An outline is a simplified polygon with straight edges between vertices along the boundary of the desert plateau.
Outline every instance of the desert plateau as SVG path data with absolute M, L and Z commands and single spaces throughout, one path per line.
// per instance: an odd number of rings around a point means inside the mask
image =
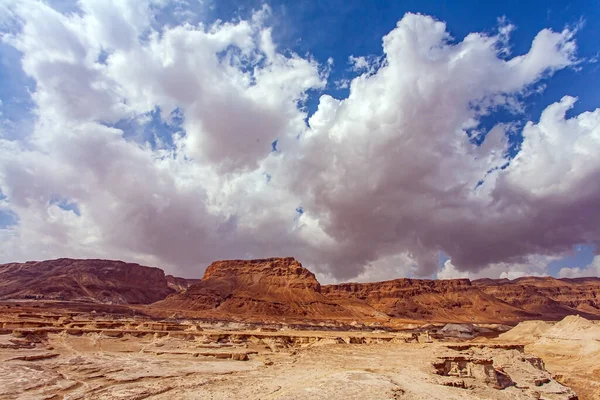
M 600 399 L 600 280 L 593 278 L 580 279 L 528 278 L 513 280 L 426 280 L 404 279 L 369 284 L 355 283 L 321 286 L 314 275 L 293 258 L 218 261 L 208 267 L 202 279 L 189 280 L 165 275 L 162 270 L 118 261 L 61 259 L 37 262 L 0 265 L 0 399 L 408 399 Z

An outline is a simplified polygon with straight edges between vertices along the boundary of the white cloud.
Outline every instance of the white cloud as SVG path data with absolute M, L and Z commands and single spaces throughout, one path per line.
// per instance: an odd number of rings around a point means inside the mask
M 560 278 L 567 278 L 590 277 L 600 277 L 600 256 L 595 256 L 591 263 L 585 267 L 561 268 L 558 274 Z
M 550 256 L 530 255 L 525 258 L 524 262 L 514 263 L 503 263 L 505 262 L 490 264 L 485 268 L 478 271 L 464 271 L 459 270 L 452 264 L 451 260 L 447 260 L 436 276 L 440 279 L 448 279 L 467 278 L 472 280 L 482 278 L 505 279 L 515 279 L 524 276 L 548 276 L 547 268 L 549 263 L 559 258 L 556 256 Z
M 386 62 L 375 74 L 359 76 L 351 82 L 349 98 L 341 100 L 322 95 L 318 110 L 309 122 L 311 129 L 289 159 L 284 173 L 293 180 L 292 189 L 302 198 L 308 212 L 318 216 L 322 230 L 336 241 L 327 259 L 330 265 L 343 265 L 339 275 L 355 276 L 369 262 L 406 251 L 418 261 L 420 274 L 429 275 L 437 270 L 439 250 L 451 255 L 461 269 L 478 269 L 497 262 L 518 262 L 522 257 L 540 250 L 520 237 L 514 239 L 514 228 L 524 224 L 526 220 L 511 214 L 496 198 L 494 180 L 505 173 L 497 169 L 477 192 L 473 190 L 487 172 L 506 163 L 506 126 L 495 127 L 481 147 L 470 144 L 464 126 L 477 126 L 477 118 L 495 104 L 505 104 L 517 93 L 521 93 L 548 72 L 574 62 L 570 32 L 554 33 L 545 30 L 537 36 L 529 53 L 507 60 L 498 57 L 499 38 L 476 34 L 469 34 L 462 43 L 451 44 L 444 24 L 429 17 L 407 14 L 383 40 Z M 539 54 L 541 48 L 552 50 L 544 60 Z
M 294 256 L 322 276 L 338 279 L 390 279 L 402 274 L 430 276 L 437 271 L 440 250 L 453 257 L 439 276 L 459 274 L 543 273 L 543 269 L 517 269 L 534 255 L 558 254 L 577 243 L 600 243 L 596 227 L 600 194 L 591 183 L 598 175 L 598 111 L 566 119 L 563 112 L 575 101 L 568 97 L 546 109 L 540 122 L 525 125 L 522 150 L 506 169 L 507 132 L 517 127 L 506 123 L 493 128 L 480 147 L 470 142 L 465 131 L 480 129 L 480 118 L 498 105 L 519 111 L 519 99 L 539 87 L 539 80 L 576 62 L 573 32 L 540 31 L 527 54 L 506 58 L 510 30 L 505 25 L 496 36 L 473 33 L 460 42 L 452 41 L 444 23 L 422 15 L 406 14 L 383 40 L 383 57 L 351 57 L 354 67 L 364 72 L 347 83 L 351 93 L 345 100 L 322 94 L 316 113 L 305 124 L 307 91 L 325 89 L 332 60 L 320 65 L 309 56 L 300 56 L 278 46 L 268 25 L 270 8 L 264 7 L 247 20 L 158 26 L 164 2 L 114 2 L 83 0 L 80 13 L 63 14 L 40 2 L 23 2 L 9 8 L 24 23 L 20 31 L 4 39 L 23 53 L 23 71 L 35 81 L 36 125 L 33 132 L 23 132 L 19 140 L 0 140 L 0 186 L 20 224 L 0 232 L 0 262 L 66 256 L 119 258 L 163 266 L 169 271 L 196 277 L 214 258 Z M 183 132 L 156 146 L 126 138 L 117 121 L 143 121 L 156 108 L 167 123 L 173 110 L 181 111 Z M 76 203 L 81 212 L 79 216 L 52 203 L 56 195 Z M 275 139 L 279 152 L 269 152 Z M 304 213 L 294 211 L 301 203 Z

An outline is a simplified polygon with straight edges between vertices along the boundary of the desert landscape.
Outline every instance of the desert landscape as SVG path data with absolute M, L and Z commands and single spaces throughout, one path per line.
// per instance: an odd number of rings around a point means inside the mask
M 0 0 L 0 400 L 513 400 L 600 400 L 600 4 L 600 0 L 491 1 L 473 0 Z
M 65 259 L 0 265 L 0 399 L 376 399 L 600 399 L 600 323 L 600 279 L 523 278 L 515 280 L 425 280 L 403 279 L 374 283 L 353 283 L 321 286 L 314 275 L 293 258 L 219 261 L 208 266 L 203 278 L 190 280 L 165 275 L 162 270 L 118 261 Z

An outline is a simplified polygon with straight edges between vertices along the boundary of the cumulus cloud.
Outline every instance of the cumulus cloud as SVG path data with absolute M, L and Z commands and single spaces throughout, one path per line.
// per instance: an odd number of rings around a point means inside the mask
M 451 260 L 446 261 L 441 269 L 437 274 L 437 278 L 442 279 L 450 279 L 465 278 L 473 280 L 482 278 L 505 279 L 514 279 L 525 276 L 548 276 L 547 266 L 551 262 L 559 258 L 556 256 L 538 256 L 532 255 L 525 258 L 524 262 L 516 263 L 496 263 L 489 265 L 483 269 L 478 271 L 459 270 L 453 265 Z
M 349 59 L 358 75 L 348 81 L 349 97 L 340 100 L 322 92 L 316 113 L 308 116 L 305 105 L 310 92 L 325 90 L 333 60 L 322 63 L 279 47 L 269 26 L 270 9 L 265 6 L 246 19 L 205 23 L 162 24 L 165 1 L 80 1 L 78 12 L 64 14 L 41 2 L 24 2 L 3 8 L 3 26 L 10 26 L 2 40 L 22 52 L 22 69 L 35 83 L 36 127 L 13 140 L 0 139 L 0 189 L 6 197 L 1 206 L 18 216 L 18 223 L 0 231 L 0 261 L 66 256 L 119 258 L 161 266 L 169 271 L 195 277 L 215 258 L 294 256 L 327 279 L 384 280 L 402 275 L 431 276 L 437 271 L 440 251 L 452 257 L 438 276 L 512 274 L 534 256 L 542 260 L 580 243 L 599 244 L 600 192 L 595 184 L 599 176 L 600 110 L 565 118 L 575 99 L 569 96 L 545 109 L 539 122 L 530 122 L 522 129 L 523 143 L 515 159 L 508 158 L 509 137 L 517 125 L 499 124 L 485 133 L 480 119 L 503 107 L 518 113 L 521 101 L 556 71 L 577 64 L 574 31 L 540 30 L 527 53 L 508 57 L 510 29 L 502 25 L 497 34 L 471 33 L 461 40 L 451 38 L 444 23 L 424 15 L 406 14 L 382 40 L 382 57 L 353 55 Z M 172 130 L 152 139 L 130 133 L 131 125 L 144 126 L 153 114 Z M 473 131 L 486 138 L 474 144 Z M 77 213 L 58 202 L 76 204 Z
M 591 263 L 585 267 L 574 267 L 570 268 L 566 267 L 565 268 L 561 268 L 558 274 L 560 278 L 568 278 L 591 277 L 600 277 L 600 256 L 595 256 Z
M 329 256 L 329 265 L 345 265 L 342 274 L 355 275 L 369 262 L 406 250 L 417 261 L 421 275 L 431 274 L 437 269 L 439 250 L 448 253 L 459 270 L 477 270 L 497 262 L 518 262 L 528 255 L 563 249 L 584 238 L 579 235 L 565 236 L 556 243 L 541 243 L 545 239 L 536 237 L 541 229 L 550 229 L 538 211 L 540 199 L 524 201 L 513 195 L 515 189 L 506 175 L 512 176 L 513 168 L 505 171 L 500 168 L 507 163 L 507 126 L 498 125 L 489 133 L 481 146 L 472 145 L 465 131 L 478 125 L 478 119 L 499 104 L 507 104 L 518 94 L 524 93 L 544 75 L 575 62 L 572 35 L 568 30 L 558 33 L 545 30 L 537 35 L 528 53 L 506 60 L 499 57 L 504 38 L 471 33 L 460 43 L 451 42 L 444 24 L 426 16 L 407 14 L 383 40 L 385 63 L 375 74 L 364 74 L 352 80 L 348 99 L 338 100 L 326 95 L 322 97 L 317 111 L 309 121 L 310 129 L 298 146 L 296 160 L 289 159 L 286 174 L 293 179 L 295 192 L 302 197 L 308 214 L 318 215 L 321 230 L 334 239 Z M 560 127 L 555 134 L 566 134 Z M 590 114 L 579 118 L 596 118 Z M 523 154 L 529 152 L 525 143 Z M 581 132 L 587 138 L 591 132 Z

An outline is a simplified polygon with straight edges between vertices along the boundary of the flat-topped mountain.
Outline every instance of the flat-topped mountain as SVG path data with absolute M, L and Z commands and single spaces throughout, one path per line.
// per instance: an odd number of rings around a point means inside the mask
M 171 295 L 164 300 L 154 305 L 158 307 L 192 310 L 213 310 L 219 313 L 252 316 L 270 316 L 320 318 L 352 317 L 353 313 L 321 293 L 321 287 L 314 275 L 293 258 L 271 258 L 267 259 L 216 261 L 207 268 L 201 281 L 192 285 L 186 290 Z
M 450 322 L 487 322 L 510 323 L 533 319 L 559 320 L 568 315 L 579 314 L 589 319 L 600 319 L 600 278 L 557 279 L 549 277 L 526 277 L 513 280 L 501 279 L 483 279 L 472 281 L 465 279 L 443 280 L 401 279 L 370 283 L 347 283 L 321 286 L 314 274 L 293 258 L 279 258 L 215 261 L 206 270 L 202 279 L 186 279 L 165 275 L 161 269 L 118 261 L 102 260 L 77 260 L 65 259 L 0 265 L 0 300 L 13 299 L 34 299 L 91 302 L 113 304 L 151 304 L 153 310 L 193 311 L 200 315 L 274 321 L 278 318 L 292 318 L 306 320 L 329 320 L 365 322 L 399 320 Z
M 138 264 L 119 261 L 92 259 L 74 259 L 63 258 L 55 260 L 41 261 L 31 261 L 23 263 L 12 263 L 0 265 L 0 299 L 30 299 L 61 300 L 118 304 L 149 304 L 163 299 L 168 295 L 174 292 L 168 285 L 164 272 L 159 268 L 142 266 Z

